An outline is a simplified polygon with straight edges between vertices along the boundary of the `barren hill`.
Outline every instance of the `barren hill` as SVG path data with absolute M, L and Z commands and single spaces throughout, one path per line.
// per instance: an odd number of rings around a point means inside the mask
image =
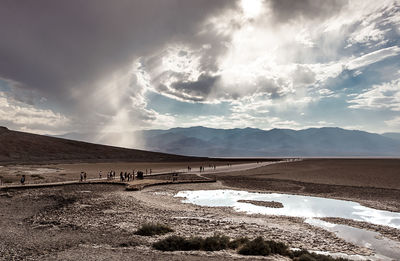
M 188 157 L 177 155 L 130 149 L 102 145 L 46 136 L 27 133 L 9 130 L 5 127 L 0 127 L 0 163 L 37 163 L 60 162 L 85 162 L 124 161 L 130 161 L 134 162 L 145 161 L 177 161 L 196 160 L 196 158 Z

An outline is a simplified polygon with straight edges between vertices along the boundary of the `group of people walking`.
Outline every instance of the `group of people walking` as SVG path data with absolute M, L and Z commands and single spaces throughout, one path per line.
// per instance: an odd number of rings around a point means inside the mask
M 132 172 L 122 171 L 120 172 L 119 177 L 120 181 L 123 182 L 127 182 L 135 180 L 135 175 L 136 173 L 136 178 L 140 179 L 144 177 L 143 176 L 144 172 L 138 170 L 135 174 L 135 169 L 133 169 Z M 107 172 L 106 176 L 107 180 L 115 180 L 116 178 L 116 171 L 112 170 L 111 170 Z M 87 179 L 87 173 L 83 171 L 80 174 L 80 181 L 86 181 Z M 145 169 L 145 174 L 148 175 L 153 173 L 153 172 L 151 168 L 149 169 Z M 216 165 L 214 164 L 209 164 L 208 168 L 215 170 L 216 170 Z M 103 178 L 103 172 L 100 170 L 98 174 L 98 178 L 101 179 Z M 200 172 L 204 172 L 205 171 L 205 167 L 204 166 L 200 166 L 199 168 Z M 187 166 L 188 173 L 192 171 L 192 167 L 191 166 Z M 21 183 L 23 183 L 22 179 L 21 178 Z
M 120 181 L 122 182 L 129 181 L 127 182 L 135 180 L 135 174 L 136 174 L 138 179 L 143 178 L 143 171 L 135 171 L 133 168 L 132 172 L 122 171 L 120 172 L 119 177 Z M 106 175 L 107 180 L 115 180 L 116 178 L 116 171 L 112 170 L 110 171 L 108 171 Z M 80 174 L 80 181 L 82 182 L 87 180 L 87 173 L 83 171 Z M 101 179 L 103 178 L 103 172 L 100 170 L 98 174 L 98 178 Z M 152 169 L 146 169 L 146 174 L 150 173 L 151 175 L 152 173 Z M 22 184 L 22 179 L 21 182 Z
M 216 170 L 216 165 L 215 164 L 213 165 L 209 164 L 209 168 L 214 169 L 212 170 Z M 204 172 L 205 171 L 205 167 L 204 166 L 200 166 L 200 172 Z
M 119 175 L 120 180 L 121 182 L 126 181 L 130 181 L 135 179 L 135 170 L 133 170 L 132 173 L 128 172 L 124 171 L 126 172 L 121 171 Z M 107 172 L 107 180 L 114 180 L 116 177 L 116 173 L 114 170 L 110 170 L 112 171 Z M 99 175 L 98 173 L 99 179 L 102 179 L 102 171 L 99 171 Z
M 128 181 L 128 182 L 132 180 L 132 182 L 135 178 L 135 172 L 134 169 L 132 173 L 126 173 L 128 172 L 123 173 L 121 170 L 120 175 L 120 180 L 121 182 Z

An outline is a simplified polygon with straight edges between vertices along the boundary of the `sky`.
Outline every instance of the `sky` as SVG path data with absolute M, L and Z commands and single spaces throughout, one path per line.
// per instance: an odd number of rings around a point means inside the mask
M 0 0 L 0 125 L 16 130 L 53 135 L 68 133 L 94 133 L 93 140 L 115 145 L 134 146 L 136 141 L 132 136 L 133 130 L 197 126 L 220 128 L 242 128 L 251 127 L 263 129 L 280 128 L 302 129 L 313 127 L 337 127 L 375 132 L 400 132 L 400 1 L 352 0 L 198 0 L 194 1 L 180 0 L 84 0 L 47 0 L 25 1 Z M 117 137 L 108 133 L 120 133 Z

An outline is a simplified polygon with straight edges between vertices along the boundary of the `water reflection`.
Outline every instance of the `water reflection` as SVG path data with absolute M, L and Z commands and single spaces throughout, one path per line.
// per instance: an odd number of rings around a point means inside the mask
M 400 255 L 400 244 L 392 240 L 381 237 L 379 233 L 344 225 L 337 225 L 314 218 L 325 217 L 338 217 L 342 218 L 368 222 L 373 224 L 389 226 L 395 228 L 400 229 L 400 213 L 378 210 L 362 206 L 356 202 L 315 197 L 273 193 L 256 193 L 244 191 L 228 190 L 200 190 L 196 191 L 181 191 L 174 196 L 186 198 L 182 202 L 190 203 L 202 206 L 219 207 L 233 207 L 235 210 L 253 214 L 280 215 L 302 217 L 306 218 L 307 223 L 323 228 L 334 233 L 339 237 L 347 241 L 363 247 L 367 247 L 375 251 L 375 255 L 367 258 L 371 260 L 396 260 Z M 269 201 L 276 201 L 283 204 L 284 208 L 270 208 L 242 202 L 238 202 L 238 200 Z M 359 260 L 358 257 L 353 260 Z
M 318 217 L 337 217 L 361 221 L 365 221 L 373 224 L 382 225 L 386 225 L 395 228 L 400 229 L 400 213 L 378 210 L 362 206 L 358 203 L 350 201 L 339 200 L 315 197 L 273 193 L 256 193 L 244 191 L 228 190 L 198 190 L 196 191 L 182 191 L 176 194 L 175 197 L 185 197 L 184 202 L 204 206 L 227 207 L 232 207 L 236 210 L 252 214 L 283 215 L 309 218 Z M 273 201 L 281 202 L 284 208 L 269 208 L 262 206 L 258 206 L 248 203 L 238 202 L 238 200 Z
M 312 225 L 320 227 L 335 233 L 339 237 L 343 239 L 356 245 L 372 249 L 377 253 L 373 256 L 368 258 L 374 260 L 395 260 L 400 257 L 400 245 L 398 242 L 382 237 L 379 233 L 362 229 L 356 228 L 350 226 L 344 225 L 338 225 L 327 222 L 320 220 L 309 218 L 311 219 L 306 219 L 306 222 Z

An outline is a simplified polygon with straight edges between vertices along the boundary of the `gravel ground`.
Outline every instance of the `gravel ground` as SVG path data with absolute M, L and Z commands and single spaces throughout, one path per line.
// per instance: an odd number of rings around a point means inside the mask
M 357 247 L 336 237 L 331 233 L 304 223 L 302 219 L 255 215 L 247 215 L 235 212 L 229 208 L 218 208 L 202 207 L 180 203 L 180 199 L 171 197 L 179 190 L 225 188 L 220 183 L 206 184 L 172 185 L 150 188 L 136 192 L 123 191 L 123 187 L 104 185 L 71 185 L 67 187 L 48 188 L 13 191 L 0 194 L 0 203 L 2 207 L 0 227 L 0 260 L 118 260 L 127 259 L 154 260 L 201 260 L 205 258 L 212 260 L 229 260 L 242 259 L 253 260 L 255 257 L 245 257 L 237 255 L 234 251 L 200 252 L 201 251 L 165 253 L 151 249 L 151 243 L 167 236 L 144 237 L 133 234 L 140 225 L 147 222 L 159 222 L 167 224 L 175 230 L 174 234 L 185 236 L 209 236 L 215 233 L 223 233 L 232 237 L 241 236 L 255 237 L 259 236 L 284 242 L 293 247 L 352 254 L 370 254 L 369 250 Z M 274 257 L 264 258 L 272 260 L 288 260 L 282 257 Z
M 178 191 L 204 189 L 244 189 L 252 191 L 269 191 L 327 197 L 356 201 L 366 206 L 385 210 L 400 211 L 400 187 L 398 167 L 400 160 L 307 160 L 300 162 L 276 164 L 251 170 L 217 174 L 219 182 L 204 184 L 186 184 L 150 187 L 141 191 L 129 192 L 125 191 L 123 186 L 101 184 L 91 185 L 80 184 L 61 187 L 46 188 L 0 192 L 0 260 L 182 260 L 252 260 L 256 259 L 277 260 L 288 260 L 283 257 L 243 257 L 232 251 L 203 252 L 199 251 L 165 253 L 152 249 L 151 244 L 167 236 L 144 237 L 133 234 L 143 223 L 152 222 L 165 223 L 175 230 L 174 234 L 185 236 L 209 236 L 215 233 L 222 233 L 231 237 L 246 236 L 253 238 L 259 236 L 284 242 L 295 248 L 366 255 L 371 254 L 369 249 L 357 247 L 338 238 L 333 234 L 305 223 L 301 218 L 240 214 L 229 208 L 219 208 L 203 207 L 181 203 L 181 199 L 173 197 Z M 368 223 L 339 219 L 328 219 L 332 223 L 345 224 L 378 232 L 389 238 L 399 241 L 399 231 L 383 226 L 376 226 Z M 65 178 L 70 178 L 72 174 L 84 165 L 62 167 L 59 174 L 68 173 Z M 106 166 L 96 164 L 85 165 L 93 176 Z M 52 173 L 40 173 L 46 178 Z

